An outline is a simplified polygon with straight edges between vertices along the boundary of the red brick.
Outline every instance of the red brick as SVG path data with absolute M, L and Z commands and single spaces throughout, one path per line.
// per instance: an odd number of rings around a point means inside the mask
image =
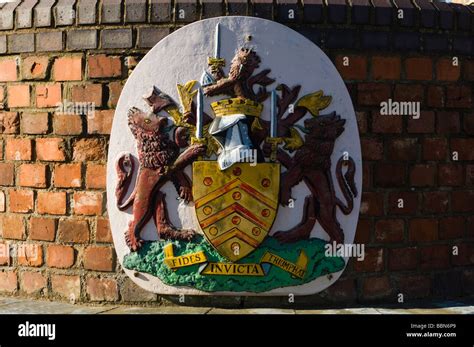
M 389 84 L 373 83 L 358 83 L 358 102 L 360 105 L 371 106 L 380 106 L 380 103 L 388 100 L 391 96 L 391 87 Z
M 88 134 L 110 134 L 112 126 L 115 110 L 104 110 L 100 111 L 96 110 L 93 115 L 89 115 L 87 123 L 88 127 Z
M 25 228 L 23 218 L 22 216 L 14 215 L 4 215 L 0 216 L 1 218 L 1 222 L 2 236 L 4 239 L 8 239 L 25 240 Z
M 58 135 L 78 135 L 82 133 L 82 116 L 78 115 L 60 114 L 55 113 L 53 117 L 53 125 L 54 133 Z
M 362 152 L 363 160 L 379 160 L 383 158 L 383 143 L 382 141 L 375 138 L 362 138 L 361 141 L 361 148 Z
M 82 78 L 82 56 L 71 56 L 67 57 L 62 57 L 58 58 L 54 61 L 53 70 L 53 79 L 57 81 L 80 81 Z
M 72 86 L 72 102 L 85 102 L 94 103 L 95 107 L 102 107 L 103 91 L 103 84 L 87 84 L 85 85 L 80 85 Z
M 38 108 L 57 107 L 62 101 L 62 95 L 61 84 L 57 83 L 52 84 L 38 85 L 36 87 L 36 105 Z
M 405 164 L 401 164 L 390 162 L 378 162 L 375 167 L 375 185 L 379 187 L 398 187 L 405 184 L 406 180 L 406 168 Z
M 418 262 L 418 252 L 416 247 L 406 247 L 404 248 L 398 248 L 390 249 L 389 254 L 388 267 L 389 271 L 412 270 L 416 269 Z
M 388 276 L 380 276 L 376 277 L 368 277 L 363 280 L 362 291 L 364 299 L 373 299 L 390 296 L 392 292 L 392 287 L 389 280 Z
M 76 141 L 73 145 L 73 161 L 93 161 L 104 160 L 106 156 L 104 142 L 100 139 L 87 138 L 83 138 Z
M 107 243 L 113 242 L 111 231 L 110 229 L 109 220 L 104 218 L 97 218 L 96 227 L 96 242 L 109 242 Z M 359 221 L 359 225 L 360 223 L 362 221 Z
M 4 107 L 6 92 L 5 94 L 5 89 L 3 85 L 0 85 L 0 109 L 3 109 Z
M 90 234 L 88 222 L 86 220 L 68 219 L 64 219 L 59 221 L 58 232 L 58 239 L 60 242 L 69 243 L 69 242 L 76 243 L 88 243 L 90 239 Z
M 9 200 L 10 202 L 9 207 L 9 211 L 11 212 L 24 213 L 28 213 L 33 211 L 34 207 L 34 196 L 33 191 L 29 190 L 13 190 L 9 192 Z
M 383 214 L 383 194 L 374 192 L 362 192 L 362 199 L 361 203 L 360 212 L 362 215 L 371 216 L 378 216 Z
M 459 254 L 455 255 L 451 253 L 451 261 L 453 265 L 458 266 L 467 266 L 474 265 L 474 244 L 472 243 L 460 243 L 456 245 L 459 248 L 457 249 L 458 253 Z
M 459 186 L 463 184 L 464 180 L 463 166 L 459 164 L 439 164 L 438 169 L 438 182 L 440 186 Z
M 356 115 L 359 132 L 360 134 L 364 134 L 368 132 L 368 125 L 367 116 L 367 112 L 356 112 Z M 474 120 L 474 117 L 472 117 L 473 118 Z
M 418 200 L 418 194 L 415 192 L 393 192 L 389 194 L 389 205 L 388 209 L 390 214 L 416 214 L 419 205 Z M 399 207 L 401 202 L 404 207 Z M 399 200 L 402 199 L 402 201 Z
M 472 108 L 473 104 L 471 95 L 472 91 L 471 87 L 464 85 L 451 85 L 447 87 L 447 91 L 446 106 L 452 108 Z
M 470 185 L 470 186 L 474 185 L 474 165 L 466 165 L 466 185 Z M 0 171 L 1 173 L 1 168 Z
M 88 72 L 89 78 L 97 78 L 116 77 L 120 77 L 122 74 L 122 65 L 120 57 L 116 56 L 107 56 L 103 54 L 98 55 L 88 56 Z
M 427 105 L 430 107 L 435 107 L 439 108 L 444 107 L 445 103 L 445 94 L 444 87 L 440 86 L 427 86 Z
M 463 128 L 465 132 L 469 135 L 474 135 L 474 113 L 465 113 L 463 119 Z
M 18 265 L 24 266 L 35 267 L 41 267 L 43 264 L 43 247 L 39 244 L 23 244 L 18 246 L 17 251 L 18 249 Z
M 27 294 L 31 294 L 42 293 L 47 291 L 47 277 L 42 274 L 43 273 L 37 272 L 24 272 L 20 274 L 21 279 L 20 286 L 23 292 Z
M 460 69 L 461 71 L 460 65 L 455 66 L 454 67 L 452 58 L 442 58 L 437 61 L 436 68 L 436 72 L 437 80 L 440 81 L 456 81 L 459 79 L 460 75 Z
M 121 81 L 115 81 L 110 83 L 109 83 L 108 87 L 109 91 L 109 94 L 108 107 L 113 108 L 117 106 L 123 87 L 123 85 Z
M 431 280 L 428 276 L 416 275 L 411 275 L 409 276 L 403 277 L 399 279 L 399 288 L 400 292 L 404 294 L 406 298 L 425 298 L 429 296 L 431 292 Z
M 432 186 L 435 184 L 436 166 L 428 164 L 417 164 L 412 167 L 410 173 L 410 185 L 420 187 L 425 186 Z
M 19 133 L 19 129 L 20 121 L 19 116 L 17 112 L 1 112 L 0 115 L 0 133 L 7 134 L 17 134 Z
M 348 92 L 351 99 L 352 100 L 357 100 L 357 83 L 355 83 L 345 82 L 346 87 Z
M 394 95 L 394 101 L 405 102 L 409 101 L 412 102 L 424 102 L 424 89 L 422 85 L 416 84 L 397 84 L 395 88 Z
M 460 121 L 460 117 L 458 112 L 440 111 L 437 114 L 437 132 L 441 134 L 458 133 L 460 132 L 461 126 Z
M 471 295 L 472 292 L 474 292 L 474 270 L 464 270 L 462 279 L 464 288 L 464 293 L 467 295 Z
M 6 202 L 5 193 L 2 191 L 0 191 L 0 212 L 5 212 L 6 208 Z
M 367 60 L 366 56 L 356 55 L 351 55 L 347 56 L 343 55 L 338 55 L 335 60 L 335 64 L 337 69 L 342 76 L 344 80 L 364 80 L 367 75 Z
M 371 236 L 373 228 L 373 222 L 369 219 L 364 219 L 360 218 L 357 225 L 356 233 L 354 243 L 364 244 L 369 243 L 370 243 L 371 239 Z
M 432 192 L 423 192 L 423 212 L 429 214 L 435 213 L 436 214 L 445 212 L 448 210 L 449 200 L 449 193 L 442 191 L 436 191 Z
M 8 104 L 9 108 L 26 107 L 30 107 L 30 86 L 25 84 L 21 84 L 19 85 L 11 85 L 7 86 Z
M 59 138 L 36 138 L 36 151 L 37 159 L 44 161 L 63 161 L 66 159 L 65 154 L 65 144 L 63 139 Z
M 435 219 L 429 219 L 427 218 L 423 219 L 415 218 L 409 221 L 409 241 L 420 242 L 429 242 L 434 241 L 438 239 L 438 221 Z
M 421 111 L 419 119 L 415 119 L 412 117 L 407 118 L 407 131 L 410 133 L 433 133 L 435 129 L 435 116 L 434 112 L 430 111 Z
M 12 266 L 13 264 L 13 257 L 16 257 L 16 243 L 9 242 L 1 239 L 0 244 L 0 266 Z M 0 224 L 1 226 L 2 216 L 0 216 Z
M 375 133 L 402 133 L 402 116 L 396 116 L 382 115 L 378 112 L 373 111 L 372 114 L 372 131 Z
M 451 138 L 450 143 L 451 153 L 454 152 L 458 152 L 458 160 L 470 160 L 468 161 L 474 160 L 474 150 L 473 152 L 474 145 L 474 138 Z
M 46 262 L 48 267 L 61 268 L 69 268 L 74 265 L 75 257 L 74 248 L 70 246 L 58 245 L 49 245 L 47 249 L 47 255 Z
M 359 261 L 354 257 L 353 264 L 355 271 L 360 272 L 378 272 L 384 270 L 384 253 L 382 248 L 365 248 L 365 257 L 363 261 Z
M 101 164 L 89 164 L 88 166 L 87 164 L 86 183 L 86 187 L 89 189 L 105 189 L 106 187 L 106 166 Z
M 15 170 L 13 163 L 0 163 L 0 186 L 10 186 L 14 184 L 14 168 Z
M 114 256 L 112 248 L 108 247 L 90 246 L 85 249 L 84 254 L 83 264 L 85 269 L 89 270 L 104 271 L 114 271 Z
M 90 192 L 75 192 L 74 195 L 74 209 L 73 207 L 74 214 L 81 215 L 101 215 L 103 207 L 103 198 L 102 193 Z
M 14 294 L 17 290 L 18 284 L 18 280 L 16 272 L 12 271 L 4 271 L 0 272 L 0 292 L 3 293 Z
M 363 176 L 362 180 L 363 190 L 367 190 L 371 188 L 372 186 L 372 173 L 371 166 L 369 162 L 363 162 L 362 167 L 363 172 Z
M 465 221 L 463 217 L 446 217 L 441 219 L 440 218 L 439 231 L 439 238 L 444 240 L 445 239 L 454 239 L 463 237 L 465 229 Z
M 445 160 L 448 154 L 448 144 L 446 138 L 423 138 L 423 160 L 431 160 L 436 161 L 441 160 Z
M 20 186 L 42 188 L 46 187 L 46 166 L 42 164 L 23 164 L 19 166 L 19 172 L 18 177 Z
M 468 237 L 474 237 L 474 216 L 469 216 L 468 218 L 467 216 L 466 228 L 466 232 Z
M 47 192 L 39 191 L 38 194 L 37 209 L 38 213 L 42 214 L 63 215 L 66 213 L 66 192 Z
M 140 62 L 142 58 L 135 56 L 127 56 L 125 59 L 125 66 L 128 68 L 129 72 L 133 70 L 138 64 Z
M 400 78 L 401 68 L 401 61 L 399 56 L 374 56 L 372 59 L 372 78 L 376 80 L 397 80 Z
M 22 133 L 27 134 L 45 134 L 49 131 L 48 118 L 49 118 L 48 113 L 23 113 L 21 119 L 21 125 Z
M 353 301 L 357 299 L 356 286 L 354 278 L 347 278 L 345 279 L 340 279 L 326 290 L 327 295 L 331 300 L 340 301 Z M 125 288 L 121 287 L 122 289 L 122 300 L 127 301 L 155 301 L 156 299 L 148 293 L 142 290 L 139 291 L 134 288 L 130 291 L 126 286 Z M 126 282 L 132 284 L 134 282 Z
M 462 64 L 463 68 L 463 76 L 466 80 L 470 81 L 474 81 L 474 60 L 464 60 Z
M 421 253 L 420 266 L 422 270 L 441 269 L 448 268 L 450 260 L 451 247 L 446 245 L 436 245 L 434 246 L 429 246 L 421 248 Z
M 387 159 L 397 161 L 412 161 L 417 159 L 418 147 L 417 142 L 418 142 L 416 138 L 398 138 L 396 139 L 389 139 L 387 146 Z
M 17 76 L 17 66 L 16 59 L 17 58 L 13 57 L 12 58 L 8 58 L 0 60 L 0 82 L 8 82 L 17 81 L 18 77 Z
M 55 237 L 55 224 L 56 224 L 54 219 L 38 217 L 30 217 L 30 225 L 28 238 L 32 240 L 47 241 L 54 241 Z
M 31 56 L 22 59 L 22 63 L 21 68 L 22 79 L 27 80 L 42 80 L 46 78 L 50 62 L 50 58 L 47 56 Z
M 376 242 L 393 243 L 402 242 L 404 238 L 404 221 L 401 219 L 387 219 L 383 220 L 378 220 L 375 225 L 375 238 Z
M 96 278 L 89 278 L 87 281 L 87 293 L 91 301 L 118 301 L 118 288 L 116 280 L 112 279 Z
M 474 191 L 453 191 L 451 196 L 452 208 L 453 212 L 474 212 Z
M 414 57 L 412 58 L 407 58 L 405 61 L 405 67 L 406 75 L 407 79 L 412 80 L 432 80 L 433 74 L 433 67 L 431 58 Z
M 9 249 L 10 245 L 8 242 L 0 242 L 0 266 L 9 266 L 11 263 L 12 258 L 11 260 L 10 247 Z
M 74 188 L 81 187 L 82 183 L 81 170 L 81 164 L 60 164 L 55 166 L 54 171 L 54 186 L 62 188 Z
M 21 160 L 26 161 L 31 160 L 32 156 L 32 143 L 31 139 L 19 138 L 8 138 L 6 142 L 6 146 L 5 151 L 7 161 L 8 160 Z
M 60 275 L 52 274 L 51 277 L 51 285 L 53 293 L 57 294 L 62 297 L 76 300 L 80 298 L 81 289 L 80 278 L 78 275 Z

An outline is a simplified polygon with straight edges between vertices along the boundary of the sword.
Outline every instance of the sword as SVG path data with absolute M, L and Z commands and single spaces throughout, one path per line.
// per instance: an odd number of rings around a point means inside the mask
M 221 24 L 217 23 L 215 28 L 214 39 L 214 56 L 208 58 L 208 65 L 210 68 L 210 74 L 208 71 L 204 70 L 203 74 L 202 74 L 200 82 L 202 87 L 210 85 L 216 82 L 216 78 L 212 75 L 217 75 L 221 74 L 221 68 L 225 66 L 225 59 L 220 57 L 220 25 Z
M 277 101 L 277 97 L 276 90 L 271 91 L 271 114 L 270 133 L 270 137 L 267 137 L 266 142 L 271 143 L 271 148 L 270 161 L 275 162 L 277 158 L 278 145 L 283 143 L 283 139 L 278 136 Z
M 194 144 L 206 144 L 206 138 L 204 137 L 203 130 L 203 109 L 204 105 L 203 96 L 203 91 L 201 87 L 197 90 L 196 118 L 195 135 L 195 136 L 191 138 L 191 143 Z M 198 156 L 198 160 L 202 160 L 202 156 Z
M 202 139 L 203 137 L 203 92 L 201 87 L 199 87 L 197 95 L 196 119 L 196 131 L 195 136 L 198 141 Z

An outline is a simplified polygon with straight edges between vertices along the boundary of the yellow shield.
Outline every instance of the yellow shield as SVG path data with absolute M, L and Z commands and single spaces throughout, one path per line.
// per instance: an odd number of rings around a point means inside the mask
M 275 219 L 277 213 L 280 173 L 280 165 L 273 163 L 264 163 L 253 165 L 246 163 L 238 163 L 221 172 L 217 162 L 213 161 L 198 161 L 193 163 L 193 193 L 197 218 L 201 229 L 208 240 L 221 255 L 232 261 L 236 261 L 246 256 L 258 247 L 266 237 Z

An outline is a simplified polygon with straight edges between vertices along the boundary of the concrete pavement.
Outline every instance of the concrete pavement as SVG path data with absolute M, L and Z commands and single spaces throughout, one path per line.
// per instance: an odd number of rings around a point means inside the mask
M 470 300 L 442 301 L 419 305 L 412 304 L 404 306 L 392 307 L 382 306 L 324 309 L 318 309 L 304 310 L 300 309 L 258 308 L 229 309 L 205 307 L 165 306 L 148 307 L 119 305 L 96 305 L 76 304 L 11 297 L 0 297 L 0 315 L 7 314 L 474 314 L 474 299 Z

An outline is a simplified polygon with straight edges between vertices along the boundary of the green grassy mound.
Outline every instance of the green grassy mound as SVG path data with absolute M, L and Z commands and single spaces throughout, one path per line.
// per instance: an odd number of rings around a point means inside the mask
M 326 257 L 324 253 L 324 247 L 327 242 L 320 239 L 303 240 L 289 245 L 279 243 L 275 238 L 267 237 L 260 247 L 238 263 L 259 263 L 264 253 L 268 251 L 280 256 L 291 262 L 297 262 L 300 250 L 304 249 L 309 259 L 306 275 L 303 279 L 294 278 L 287 272 L 273 265 L 263 265 L 266 273 L 264 277 L 239 276 L 231 275 L 199 275 L 199 269 L 204 264 L 198 264 L 173 270 L 163 263 L 164 256 L 163 247 L 170 242 L 159 241 L 146 243 L 139 251 L 126 255 L 123 263 L 125 268 L 151 274 L 157 277 L 166 284 L 172 286 L 185 286 L 208 292 L 222 291 L 243 292 L 265 292 L 276 288 L 300 285 L 311 281 L 321 276 L 340 271 L 345 267 L 344 259 L 340 257 Z M 201 235 L 189 242 L 173 241 L 174 257 L 200 251 L 204 251 L 209 262 L 227 262 Z

